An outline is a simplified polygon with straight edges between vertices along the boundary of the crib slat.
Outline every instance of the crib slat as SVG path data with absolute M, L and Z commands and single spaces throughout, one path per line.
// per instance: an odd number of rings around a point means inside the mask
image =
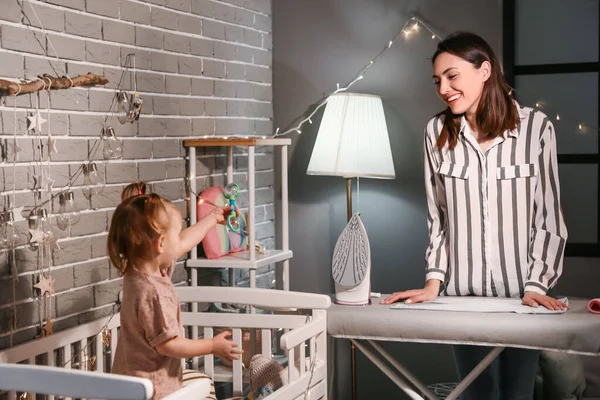
M 117 328 L 113 328 L 112 330 L 111 328 L 111 343 L 110 347 L 111 361 L 111 369 L 112 371 L 112 366 L 114 363 L 118 339 L 118 330 Z
M 96 335 L 95 339 L 96 343 L 96 370 L 99 372 L 105 372 L 104 369 L 104 346 L 103 342 L 102 333 L 98 334 L 100 335 Z
M 269 329 L 264 329 L 262 330 L 261 331 L 261 343 L 262 355 L 271 358 L 272 354 L 272 345 L 271 330 Z
M 55 366 L 54 354 L 54 350 L 53 349 L 46 353 L 47 357 L 47 365 L 52 367 Z M 46 400 L 54 400 L 54 395 L 47 395 L 46 398 Z
M 31 365 L 36 365 L 35 358 L 36 357 L 33 357 L 28 359 L 28 364 Z M 32 393 L 32 398 L 36 399 L 34 398 L 38 397 L 36 395 Z
M 90 349 L 88 347 L 86 350 L 87 341 L 86 339 L 82 339 L 79 343 L 79 355 L 78 359 L 79 363 L 79 369 L 82 370 L 88 370 L 88 363 L 87 359 L 91 356 L 89 353 Z M 82 399 L 80 400 L 84 400 L 86 399 Z
M 71 346 L 72 346 L 70 343 L 68 344 L 62 348 L 64 357 L 63 360 L 64 368 L 69 369 L 73 368 L 72 367 L 72 355 Z M 65 400 L 72 400 L 72 398 L 70 397 L 65 397 Z
M 233 360 L 233 396 L 242 396 L 243 392 L 243 385 L 242 356 L 237 360 Z M 239 349 L 242 349 L 242 330 L 239 328 L 234 328 L 232 334 L 232 340 L 237 344 Z
M 300 376 L 303 376 L 306 372 L 306 342 L 302 342 L 300 345 L 300 361 L 299 359 Z
M 214 356 L 211 354 L 204 356 L 204 373 L 210 377 L 214 382 Z M 204 339 L 213 339 L 213 327 L 204 327 Z M 197 366 L 198 361 L 198 357 L 194 358 Z
M 295 348 L 293 348 L 288 350 L 288 355 L 287 353 L 288 361 L 288 383 L 291 383 L 294 379 L 294 374 L 295 356 Z

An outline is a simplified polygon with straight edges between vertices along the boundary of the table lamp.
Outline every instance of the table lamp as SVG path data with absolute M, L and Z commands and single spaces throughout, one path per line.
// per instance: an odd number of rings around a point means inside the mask
M 395 174 L 392 156 L 382 102 L 380 96 L 354 93 L 339 93 L 329 96 L 306 173 L 312 175 L 340 176 L 346 179 L 347 213 L 348 224 L 342 232 L 335 246 L 332 263 L 332 273 L 335 283 L 336 303 L 347 305 L 364 305 L 369 303 L 370 295 L 370 280 L 371 256 L 368 238 L 359 214 L 352 214 L 352 178 L 364 177 L 369 178 L 394 179 Z

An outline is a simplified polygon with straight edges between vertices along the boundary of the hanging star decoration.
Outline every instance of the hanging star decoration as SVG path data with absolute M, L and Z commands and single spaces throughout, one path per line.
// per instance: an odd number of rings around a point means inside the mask
M 34 288 L 36 288 L 40 290 L 41 294 L 41 296 L 45 296 L 46 294 L 50 295 L 55 293 L 55 291 L 54 284 L 55 280 L 52 276 L 47 277 L 43 275 L 40 275 L 40 278 L 38 283 L 34 285 Z
M 46 322 L 42 328 L 41 332 L 41 336 L 45 337 L 53 334 L 53 323 L 50 317 L 48 317 Z
M 51 156 L 51 154 L 56 153 L 54 154 L 58 153 L 56 146 L 56 141 L 50 134 L 48 137 L 47 147 L 48 145 L 48 156 Z
M 28 126 L 28 131 L 32 131 L 34 130 L 38 133 L 42 132 L 41 131 L 42 125 L 48 121 L 42 117 L 40 112 L 39 111 L 34 114 L 28 117 L 27 116 Z
M 42 182 L 41 186 L 46 189 L 47 192 L 51 194 L 52 192 L 53 185 L 55 181 L 50 176 L 49 171 L 45 170 L 42 177 Z
M 40 244 L 44 243 L 46 237 L 45 236 L 43 231 L 38 229 L 29 229 L 29 232 L 31 235 L 30 243 L 36 243 Z
M 47 238 L 48 243 L 51 250 L 60 250 L 60 246 L 58 243 L 58 237 L 54 235 L 51 235 L 51 236 Z
M 111 334 L 110 330 L 107 329 L 109 328 L 104 328 L 102 331 L 102 341 L 105 347 L 109 347 L 111 343 Z
M 43 176 L 41 175 L 33 175 L 32 178 L 34 182 L 32 190 L 40 189 L 42 187 L 43 183 Z

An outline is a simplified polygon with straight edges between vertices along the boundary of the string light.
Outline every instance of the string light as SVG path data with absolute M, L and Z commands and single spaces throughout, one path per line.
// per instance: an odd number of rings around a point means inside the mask
M 294 132 L 300 134 L 302 125 L 307 122 L 312 123 L 312 118 L 318 111 L 322 107 L 326 104 L 330 96 L 342 91 L 346 91 L 356 82 L 364 78 L 369 68 L 374 65 L 393 44 L 402 33 L 406 39 L 413 32 L 418 33 L 421 27 L 430 33 L 433 40 L 437 39 L 441 41 L 441 37 L 434 28 L 417 16 L 412 16 L 404 23 L 399 31 L 387 44 L 383 50 L 372 59 L 364 67 L 359 70 L 354 79 L 345 86 L 341 87 L 339 81 L 336 85 L 336 90 L 320 100 L 312 112 L 304 118 L 301 116 L 295 118 L 288 128 L 282 131 L 279 126 L 272 137 L 282 136 Z M 539 108 L 545 107 L 544 103 L 540 102 L 536 102 L 534 107 Z M 582 123 L 578 125 L 579 130 L 583 131 L 584 127 L 590 127 Z M 556 120 L 560 122 L 560 116 L 556 112 Z M 510 88 L 509 95 L 513 95 L 514 89 Z M 299 122 L 293 127 L 295 121 Z
M 555 115 L 556 121 L 562 121 L 560 115 L 551 109 L 546 103 L 541 101 L 535 102 L 535 107 L 540 109 L 544 111 L 548 115 Z M 577 127 L 578 131 L 585 133 L 592 129 L 599 130 L 591 125 L 587 124 L 583 122 L 578 122 Z M 562 122 L 563 124 L 566 122 Z
M 300 120 L 297 125 L 291 126 L 287 129 L 280 132 L 280 128 L 277 126 L 275 133 L 272 137 L 276 137 L 286 135 L 290 133 L 295 132 L 300 134 L 302 125 L 307 122 L 312 123 L 311 118 L 316 114 L 318 110 L 326 104 L 330 96 L 337 93 L 347 90 L 356 82 L 364 78 L 369 68 L 374 65 L 393 44 L 402 33 L 406 36 L 413 32 L 418 32 L 420 27 L 421 26 L 431 34 L 433 39 L 437 38 L 441 41 L 441 37 L 430 27 L 417 16 L 413 16 L 408 18 L 396 35 L 390 40 L 383 50 L 372 59 L 362 68 L 357 73 L 354 78 L 347 85 L 342 87 L 338 82 L 336 85 L 336 90 L 320 100 L 314 110 L 306 117 Z M 295 119 L 298 120 L 301 116 Z

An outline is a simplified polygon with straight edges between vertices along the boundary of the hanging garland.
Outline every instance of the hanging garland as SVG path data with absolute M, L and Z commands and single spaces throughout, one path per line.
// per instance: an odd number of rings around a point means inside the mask
M 22 83 L 1 79 L 0 80 L 0 90 L 5 92 L 9 95 L 16 95 L 34 93 L 42 90 L 53 89 L 68 89 L 72 87 L 95 85 L 106 85 L 109 81 L 105 76 L 89 73 L 85 75 L 82 75 L 72 78 L 65 76 L 58 78 L 44 73 L 38 80 Z

